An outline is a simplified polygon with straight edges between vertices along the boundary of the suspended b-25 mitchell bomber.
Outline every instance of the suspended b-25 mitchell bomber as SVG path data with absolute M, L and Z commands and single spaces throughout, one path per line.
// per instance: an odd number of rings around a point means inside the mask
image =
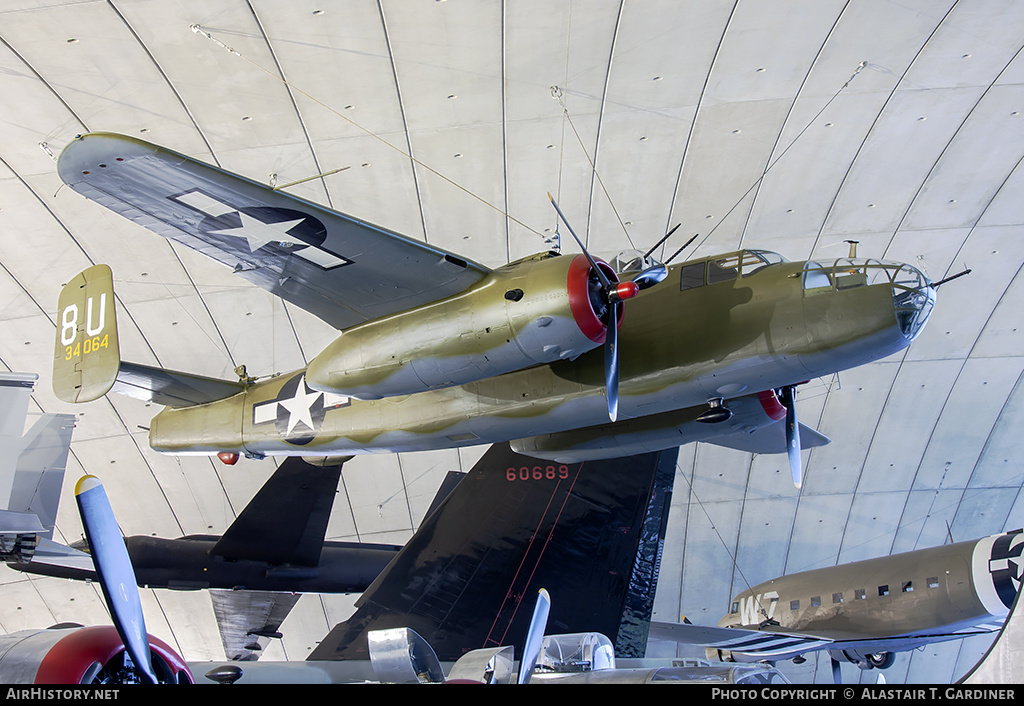
M 141 140 L 110 133 L 80 135 L 65 147 L 57 162 L 60 178 L 77 192 L 163 236 L 218 260 L 243 278 L 316 315 L 341 332 L 304 370 L 263 379 L 218 380 L 121 362 L 114 322 L 112 276 L 105 266 L 92 267 L 66 286 L 60 299 L 53 387 L 60 398 L 82 403 L 114 389 L 167 405 L 150 425 L 150 446 L 163 453 L 220 455 L 222 460 L 273 455 L 325 456 L 422 450 L 510 441 L 514 450 L 538 458 L 567 462 L 653 451 L 699 440 L 762 453 L 789 453 L 795 483 L 800 486 L 799 448 L 829 441 L 796 421 L 794 390 L 799 383 L 874 361 L 905 348 L 922 330 L 935 303 L 934 285 L 912 265 L 851 257 L 829 262 L 789 262 L 777 253 L 749 249 L 666 266 L 639 255 L 614 267 L 589 255 L 536 254 L 493 269 Z

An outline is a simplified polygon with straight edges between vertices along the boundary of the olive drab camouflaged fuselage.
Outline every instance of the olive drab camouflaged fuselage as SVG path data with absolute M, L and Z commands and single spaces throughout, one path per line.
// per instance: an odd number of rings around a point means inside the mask
M 898 320 L 895 303 L 901 288 L 884 278 L 876 284 L 853 287 L 808 286 L 807 263 L 776 262 L 745 275 L 684 289 L 681 274 L 687 263 L 672 266 L 666 279 L 629 300 L 619 333 L 621 375 L 619 424 L 643 428 L 644 421 L 675 410 L 704 407 L 711 398 L 736 398 L 806 381 L 885 357 L 909 345 L 923 321 L 910 333 Z M 205 405 L 165 410 L 153 419 L 149 438 L 153 449 L 174 454 L 236 452 L 252 455 L 336 455 L 384 451 L 410 451 L 505 441 L 608 424 L 601 345 L 595 343 L 589 351 L 464 383 L 375 399 L 358 399 L 306 383 L 304 370 L 253 382 L 241 394 Z M 501 268 L 456 297 L 368 324 L 379 336 L 363 335 L 359 342 L 361 360 L 382 363 L 377 384 L 387 385 L 387 374 L 403 375 L 413 359 L 434 358 L 443 370 L 446 360 L 471 353 L 499 358 L 513 345 L 512 328 L 531 334 L 529 317 L 555 319 L 545 302 L 565 297 L 566 257 L 536 257 Z M 562 321 L 550 321 L 536 330 L 567 328 L 573 319 L 567 310 Z M 521 299 L 504 295 L 521 289 Z

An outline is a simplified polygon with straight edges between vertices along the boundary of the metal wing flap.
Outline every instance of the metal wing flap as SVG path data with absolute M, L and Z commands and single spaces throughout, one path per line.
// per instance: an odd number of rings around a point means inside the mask
M 441 250 L 144 141 L 112 133 L 94 133 L 78 137 L 64 149 L 58 161 L 58 174 L 72 189 L 162 236 L 181 243 L 232 268 L 239 276 L 306 310 L 338 329 L 442 299 L 468 288 L 490 270 Z
M 258 592 L 254 591 L 211 589 L 210 594 L 227 659 L 237 661 L 255 661 L 270 638 L 281 638 L 280 627 L 300 596 L 292 593 Z

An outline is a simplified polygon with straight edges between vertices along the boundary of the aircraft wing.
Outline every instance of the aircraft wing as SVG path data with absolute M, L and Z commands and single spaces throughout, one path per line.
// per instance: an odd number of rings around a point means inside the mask
M 255 661 L 271 638 L 281 638 L 279 628 L 299 598 L 299 594 L 235 590 L 211 589 L 210 593 L 227 660 L 237 661 Z
M 969 627 L 957 631 L 937 630 L 905 635 L 852 637 L 849 633 L 835 637 L 798 631 L 785 631 L 771 627 L 760 630 L 725 627 L 712 627 L 651 621 L 649 635 L 653 638 L 701 646 L 750 656 L 756 660 L 770 660 L 785 659 L 798 654 L 818 650 L 900 651 L 914 649 L 922 645 L 963 638 L 974 634 L 987 633 L 999 629 L 999 622 Z
M 815 650 L 826 649 L 832 644 L 833 640 L 816 636 L 777 632 L 750 630 L 739 628 L 714 627 L 651 621 L 648 637 L 714 648 L 721 650 L 756 655 L 758 659 L 770 659 Z
M 444 251 L 141 140 L 110 133 L 93 133 L 79 136 L 65 147 L 58 160 L 59 177 L 72 189 L 164 237 L 179 242 L 232 268 L 237 275 L 308 311 L 338 329 L 439 300 L 466 289 L 488 273 L 488 269 Z
M 751 432 L 742 431 L 703 439 L 708 443 L 752 453 L 767 454 L 777 454 L 786 453 L 787 449 L 785 433 L 784 421 L 780 420 L 772 424 L 758 428 Z M 801 445 L 803 449 L 807 449 L 825 445 L 830 443 L 830 439 L 816 430 L 799 422 Z

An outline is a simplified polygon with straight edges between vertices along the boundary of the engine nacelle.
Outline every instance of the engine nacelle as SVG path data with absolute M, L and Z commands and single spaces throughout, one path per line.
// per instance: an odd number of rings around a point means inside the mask
M 733 415 L 728 420 L 715 425 L 721 436 L 708 439 L 708 425 L 696 420 L 707 408 L 693 407 L 619 421 L 612 423 L 513 440 L 510 446 L 515 452 L 535 458 L 568 463 L 628 456 L 662 450 L 701 440 L 731 446 L 728 435 L 732 434 L 742 438 L 755 430 L 775 424 L 784 418 L 785 411 L 774 392 L 768 391 L 729 399 L 728 406 Z M 777 442 L 779 448 L 772 450 L 762 449 L 758 452 L 785 453 L 784 433 L 780 429 Z
M 125 647 L 114 626 L 82 627 L 78 626 L 19 632 L 0 637 L 0 684 L 116 684 L 131 681 L 131 673 L 124 669 Z M 186 662 L 164 642 L 150 635 L 149 639 L 154 672 L 160 683 L 195 683 Z
M 313 389 L 363 399 L 397 396 L 464 384 L 528 367 L 573 358 L 604 343 L 606 333 L 605 316 L 607 304 L 602 299 L 598 280 L 585 256 L 559 257 L 549 253 L 526 258 L 498 269 L 469 290 L 433 304 L 348 328 L 307 366 L 305 381 Z M 614 271 L 606 263 L 598 262 L 610 280 L 617 281 Z

